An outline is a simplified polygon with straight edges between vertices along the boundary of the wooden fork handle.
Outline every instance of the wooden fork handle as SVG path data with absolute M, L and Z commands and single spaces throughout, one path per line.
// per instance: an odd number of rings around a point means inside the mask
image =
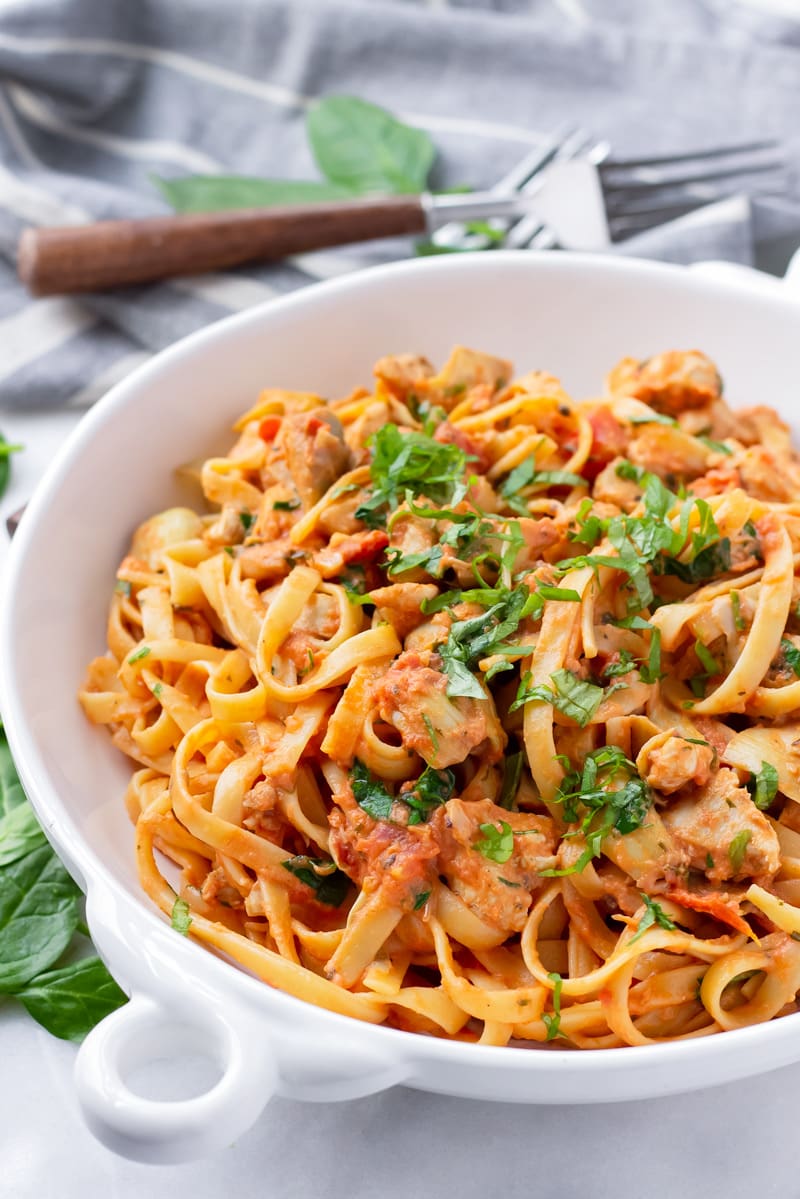
M 28 228 L 23 232 L 18 249 L 18 276 L 32 294 L 39 296 L 94 291 L 233 267 L 254 261 L 276 259 L 316 249 L 389 236 L 425 232 L 427 218 L 419 196 L 388 196 L 291 206 L 103 222 L 82 226 Z

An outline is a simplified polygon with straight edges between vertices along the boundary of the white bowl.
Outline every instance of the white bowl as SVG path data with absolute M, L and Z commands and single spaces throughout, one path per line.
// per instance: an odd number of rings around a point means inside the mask
M 78 1094 L 89 1126 L 108 1146 L 136 1159 L 165 1162 L 199 1156 L 227 1145 L 256 1119 L 272 1092 L 316 1101 L 353 1098 L 401 1083 L 450 1095 L 538 1103 L 585 1103 L 653 1097 L 741 1078 L 800 1059 L 800 1015 L 699 1040 L 596 1052 L 488 1047 L 450 1042 L 359 1023 L 277 992 L 173 931 L 141 893 L 134 868 L 133 832 L 121 803 L 130 768 L 102 731 L 87 723 L 74 696 L 88 659 L 103 650 L 106 610 L 117 566 L 137 522 L 179 498 L 172 470 L 183 461 L 226 448 L 230 423 L 267 384 L 338 395 L 369 379 L 373 362 L 385 353 L 412 349 L 440 362 L 457 341 L 509 357 L 521 369 L 542 368 L 557 374 L 578 397 L 597 391 L 606 370 L 624 353 L 643 357 L 665 348 L 702 348 L 719 364 L 732 404 L 773 403 L 795 425 L 800 356 L 800 307 L 775 284 L 755 284 L 748 275 L 719 278 L 683 268 L 577 256 L 497 253 L 406 262 L 335 280 L 225 320 L 179 343 L 116 387 L 83 419 L 28 508 L 13 547 L 0 634 L 3 713 L 23 783 L 53 843 L 87 893 L 87 918 L 97 947 L 133 1000 L 90 1033 L 77 1059 Z M 174 1059 L 198 1049 L 218 1063 L 220 1080 L 201 1096 L 159 1103 L 135 1094 L 128 1082 L 133 1067 L 150 1058 Z

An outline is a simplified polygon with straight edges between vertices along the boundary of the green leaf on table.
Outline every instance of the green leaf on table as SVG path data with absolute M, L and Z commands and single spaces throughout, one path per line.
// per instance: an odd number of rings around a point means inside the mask
M 80 1041 L 101 1020 L 126 1002 L 127 997 L 112 977 L 98 956 L 82 959 L 68 966 L 40 974 L 16 994 L 31 1016 L 51 1034 L 66 1040 Z
M 4 867 L 23 857 L 35 848 L 46 844 L 45 835 L 32 809 L 27 802 L 15 807 L 0 820 L 0 867 Z
M 355 193 L 382 192 L 413 194 L 425 191 L 428 175 L 435 157 L 435 149 L 428 135 L 399 121 L 383 108 L 352 96 L 329 96 L 319 101 L 310 111 L 307 118 L 307 131 L 312 151 L 320 169 L 330 182 Z
M 67 947 L 78 924 L 78 902 L 79 890 L 50 847 L 45 844 L 34 848 L 24 856 L 0 869 L 0 992 L 14 992 L 51 966 Z
M 227 175 L 202 175 L 168 179 L 152 174 L 151 179 L 174 210 L 180 213 L 194 213 L 340 200 L 348 198 L 352 193 L 346 189 L 322 182 L 260 179 L 255 177 Z
M 0 817 L 5 817 L 15 808 L 27 802 L 13 762 L 2 724 L 0 722 Z

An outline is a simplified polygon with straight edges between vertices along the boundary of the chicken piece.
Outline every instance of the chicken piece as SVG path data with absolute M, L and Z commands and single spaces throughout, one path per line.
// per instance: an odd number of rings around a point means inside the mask
M 676 845 L 688 854 L 690 866 L 705 873 L 714 882 L 737 878 L 771 879 L 780 868 L 780 851 L 777 837 L 765 816 L 756 808 L 748 791 L 739 785 L 737 774 L 731 769 L 721 768 L 703 788 L 667 807 L 662 813 L 662 818 Z
M 242 549 L 237 558 L 242 578 L 250 578 L 260 582 L 274 583 L 286 577 L 294 565 L 292 557 L 295 548 L 286 537 L 275 541 L 253 544 Z
M 800 466 L 796 461 L 781 454 L 775 453 L 763 446 L 757 445 L 744 450 L 732 460 L 731 465 L 737 467 L 744 489 L 753 497 L 764 500 L 779 502 L 794 502 L 800 492 Z
M 789 451 L 791 447 L 791 434 L 789 428 L 775 410 L 764 404 L 750 408 L 737 409 L 733 416 L 735 423 L 735 437 L 746 445 L 765 445 L 768 449 Z
M 588 478 L 595 477 L 603 467 L 612 460 L 626 455 L 631 433 L 629 425 L 620 421 L 606 404 L 597 404 L 586 413 L 593 432 L 593 439 L 588 461 L 582 472 Z
M 424 356 L 405 353 L 404 354 L 384 356 L 374 365 L 373 372 L 377 379 L 396 396 L 405 402 L 410 393 L 414 393 L 415 387 L 434 376 L 434 368 Z
M 383 552 L 389 543 L 389 538 L 383 530 L 375 529 L 360 532 L 354 535 L 332 534 L 329 545 L 313 553 L 313 565 L 325 579 L 333 578 L 341 573 L 348 565 L 374 562 L 383 556 Z
M 742 487 L 742 480 L 739 471 L 727 462 L 723 465 L 716 466 L 691 482 L 689 489 L 692 495 L 701 498 L 709 498 L 717 495 L 721 495 L 734 489 Z
M 373 590 L 371 594 L 372 601 L 376 606 L 378 617 L 391 623 L 401 640 L 426 620 L 426 616 L 422 611 L 422 602 L 434 599 L 439 592 L 435 584 L 410 582 L 395 584 Z
M 668 734 L 653 748 L 646 747 L 646 766 L 643 777 L 651 787 L 665 794 L 672 794 L 691 782 L 698 787 L 704 786 L 710 781 L 717 755 L 712 746 L 695 744 L 678 735 Z
M 560 379 L 544 371 L 534 370 L 513 380 L 514 387 L 521 393 L 539 396 L 550 396 L 567 403 L 571 403 L 570 398 L 564 389 Z
M 368 439 L 386 424 L 391 423 L 391 408 L 389 402 L 383 399 L 378 399 L 369 404 L 353 423 L 348 425 L 345 434 L 345 440 L 352 453 L 354 464 L 359 465 L 370 462 L 371 456 L 368 446 Z
M 675 479 L 690 480 L 702 475 L 706 471 L 712 452 L 705 445 L 676 427 L 653 424 L 646 426 L 630 444 L 628 454 L 630 461 L 666 481 Z
M 403 557 L 418 554 L 425 553 L 433 548 L 436 538 L 432 524 L 428 521 L 413 516 L 401 507 L 396 518 L 391 523 L 391 529 L 389 535 L 389 548 L 399 550 Z M 416 571 L 422 568 L 412 568 Z M 410 572 L 401 572 L 406 575 Z
M 397 729 L 406 748 L 420 754 L 429 765 L 440 768 L 463 762 L 474 749 L 489 742 L 484 752 L 489 762 L 498 761 L 507 742 L 491 698 L 447 697 L 447 677 L 429 665 L 431 654 L 405 651 L 392 664 L 379 687 L 376 698 L 381 718 Z
M 701 351 L 667 351 L 640 362 L 630 357 L 624 358 L 612 369 L 605 382 L 608 394 L 633 396 L 660 412 L 675 416 L 687 409 L 702 407 L 719 398 L 722 390 L 722 381 L 713 362 Z
M 338 866 L 368 894 L 380 889 L 386 905 L 412 910 L 420 894 L 431 889 L 439 846 L 436 831 L 430 822 L 408 827 L 398 823 L 374 819 L 356 803 L 348 786 L 347 790 L 335 796 L 336 802 L 329 815 L 331 853 Z
M 216 547 L 221 546 L 239 544 L 244 540 L 245 532 L 241 514 L 241 509 L 234 504 L 225 503 L 217 520 L 204 531 L 204 538 L 208 544 Z
M 525 541 L 525 546 L 521 548 L 514 562 L 514 573 L 531 570 L 540 564 L 542 552 L 561 541 L 566 536 L 566 520 L 559 521 L 545 516 L 534 519 L 523 517 L 516 520 L 516 524 Z
M 496 928 L 515 932 L 522 931 L 534 895 L 545 883 L 540 871 L 554 867 L 557 836 L 554 823 L 549 817 L 529 814 L 508 812 L 488 799 L 466 802 L 460 799 L 453 799 L 436 811 L 430 822 L 436 831 L 441 846 L 438 869 L 450 886 L 480 919 Z M 514 834 L 512 855 L 500 864 L 488 858 L 475 847 L 485 839 L 479 827 L 483 824 L 491 824 L 500 832 L 504 823 Z
M 305 507 L 310 508 L 352 465 L 351 452 L 345 443 L 342 426 L 335 414 L 322 407 L 311 411 L 287 414 L 282 420 L 265 468 L 278 482 L 293 484 Z
M 436 388 L 438 401 L 448 412 L 458 404 L 468 390 L 484 386 L 490 394 L 498 390 L 509 381 L 513 372 L 512 362 L 460 346 L 456 346 L 438 375 L 428 381 L 428 389 Z
M 593 495 L 595 500 L 614 505 L 616 509 L 632 510 L 640 500 L 642 493 L 639 484 L 634 480 L 625 479 L 617 475 L 616 468 L 624 459 L 618 458 L 613 460 L 598 474 L 594 484 Z

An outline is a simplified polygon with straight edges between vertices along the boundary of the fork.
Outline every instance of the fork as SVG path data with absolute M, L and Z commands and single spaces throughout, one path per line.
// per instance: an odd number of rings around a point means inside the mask
M 598 250 L 743 190 L 761 193 L 775 190 L 786 165 L 779 142 L 768 139 L 677 154 L 613 160 L 608 142 L 593 142 L 584 131 L 574 130 L 550 158 L 544 170 L 519 182 L 523 162 L 496 186 L 506 194 L 517 187 L 531 202 L 533 211 L 506 223 L 492 222 L 492 226 L 508 248 L 555 248 Z M 433 234 L 433 244 L 450 249 L 484 249 L 495 243 L 495 238 L 450 226 Z
M 731 193 L 731 181 L 782 170 L 783 160 L 759 157 L 779 147 L 770 140 L 686 154 L 613 162 L 606 142 L 595 143 L 579 129 L 533 151 L 491 191 L 465 194 L 360 197 L 327 203 L 219 212 L 24 230 L 18 249 L 18 274 L 34 295 L 70 294 L 218 270 L 259 260 L 280 258 L 316 249 L 401 234 L 425 233 L 444 238 L 436 247 L 445 250 L 482 248 L 499 240 L 479 233 L 477 243 L 460 241 L 472 235 L 468 222 L 485 222 L 511 247 L 602 249 L 619 239 Z M 452 230 L 454 220 L 466 228 L 464 235 Z

